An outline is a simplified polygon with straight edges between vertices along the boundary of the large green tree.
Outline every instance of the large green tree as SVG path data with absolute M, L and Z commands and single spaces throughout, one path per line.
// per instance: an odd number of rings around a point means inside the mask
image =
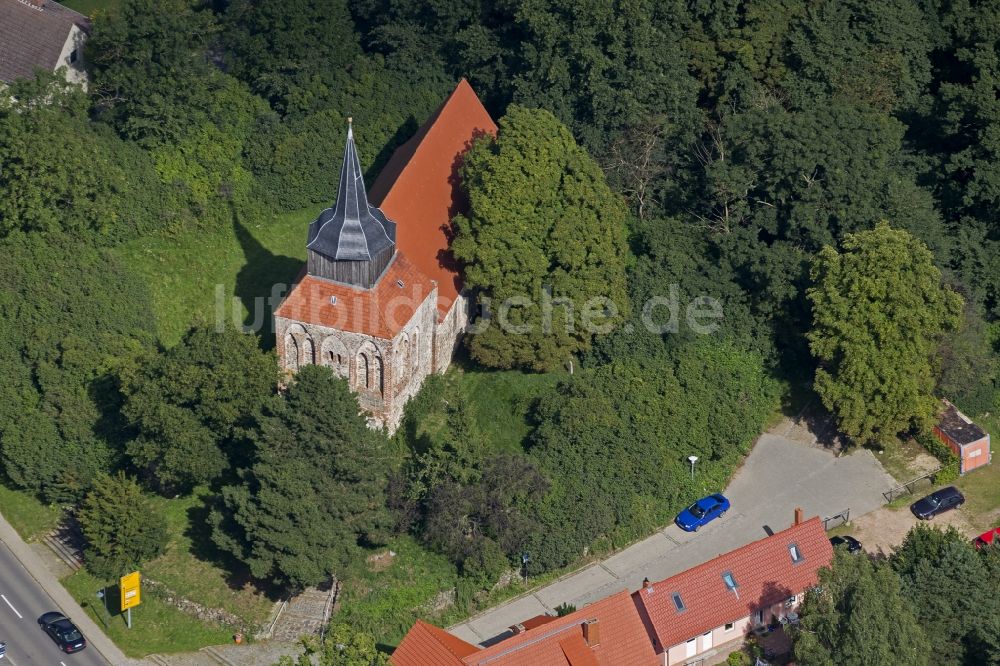
M 126 448 L 132 463 L 152 486 L 164 491 L 188 490 L 194 485 L 214 480 L 228 468 L 230 455 L 237 464 L 245 452 L 238 444 L 244 441 L 261 407 L 276 392 L 279 371 L 273 355 L 260 351 L 256 337 L 230 329 L 219 331 L 206 327 L 193 328 L 174 348 L 147 355 L 136 367 L 126 366 L 120 373 L 124 402 L 123 413 L 136 433 Z
M 28 234 L 17 232 L 0 242 L 0 371 L 5 379 L 0 385 L 0 455 L 6 475 L 17 486 L 42 493 L 49 500 L 65 501 L 78 499 L 96 473 L 108 470 L 119 462 L 124 430 L 119 414 L 119 401 L 114 379 L 115 369 L 137 354 L 142 346 L 152 344 L 150 297 L 145 285 L 107 251 L 87 246 L 77 238 L 56 234 Z
M 37 79 L 16 81 L 0 99 L 0 237 L 14 230 L 56 232 L 66 232 L 80 237 L 115 240 L 147 232 L 184 212 L 171 204 L 147 154 L 135 146 L 121 140 L 105 126 L 91 122 L 88 116 L 89 104 L 86 94 L 57 75 L 40 73 Z
M 952 527 L 946 531 L 920 524 L 910 531 L 903 543 L 893 554 L 890 562 L 901 579 L 904 591 L 914 604 L 917 618 L 930 641 L 932 663 L 967 664 L 983 664 L 982 655 L 990 653 L 990 644 L 995 643 L 998 637 L 989 638 L 1000 618 L 1000 582 L 992 575 L 985 557 L 980 556 L 967 538 Z
M 267 405 L 254 438 L 256 452 L 251 465 L 241 473 L 241 483 L 223 488 L 220 507 L 212 515 L 214 542 L 248 566 L 254 577 L 297 588 L 322 583 L 360 553 L 359 545 L 378 543 L 388 524 L 384 493 L 390 457 L 385 435 L 369 428 L 345 382 L 325 367 L 308 366 L 300 370 L 287 392 Z
M 881 222 L 872 230 L 846 235 L 841 253 L 829 246 L 821 251 L 812 268 L 813 287 L 807 292 L 813 306 L 813 326 L 807 337 L 818 364 L 814 387 L 825 405 L 835 416 L 843 433 L 860 442 L 888 441 L 901 431 L 927 424 L 936 410 L 931 359 L 942 332 L 957 326 L 963 302 L 960 296 L 942 285 L 941 275 L 925 245 L 909 234 Z
M 95 478 L 92 490 L 86 496 L 76 514 L 85 539 L 84 556 L 87 568 L 99 578 L 108 580 L 117 578 L 140 568 L 142 564 L 162 553 L 167 543 L 167 525 L 164 516 L 155 510 L 136 482 L 121 473 L 116 475 L 100 474 Z
M 832 569 L 821 569 L 819 586 L 808 592 L 802 610 L 801 626 L 792 634 L 796 661 L 804 666 L 879 666 L 892 663 L 901 666 L 922 666 L 930 663 L 928 639 L 915 617 L 913 604 L 904 594 L 898 577 L 886 562 L 875 562 L 864 556 L 854 556 L 842 551 L 836 554 Z
M 526 367 L 538 370 L 558 369 L 590 346 L 596 330 L 606 331 L 619 322 L 629 306 L 625 288 L 625 203 L 608 188 L 603 173 L 586 151 L 578 146 L 567 128 L 549 112 L 512 106 L 500 123 L 498 138 L 478 140 L 467 154 L 462 169 L 462 183 L 470 202 L 468 214 L 456 217 L 455 255 L 463 262 L 466 285 L 480 292 L 480 302 L 491 301 L 495 317 L 488 327 L 470 337 L 469 346 L 476 360 L 493 367 Z
M 348 67 L 361 50 L 346 0 L 237 0 L 229 4 L 224 19 L 223 39 L 228 51 L 233 74 L 247 82 L 255 92 L 270 100 L 280 113 L 315 110 L 329 98 L 339 73 Z

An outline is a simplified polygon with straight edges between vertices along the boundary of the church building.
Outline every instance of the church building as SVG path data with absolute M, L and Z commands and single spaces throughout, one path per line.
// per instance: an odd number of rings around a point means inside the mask
M 431 372 L 445 372 L 469 319 L 469 301 L 462 289 L 460 271 L 450 251 L 451 219 L 467 207 L 457 179 L 462 157 L 477 137 L 496 134 L 497 127 L 464 78 L 443 104 L 408 142 L 397 149 L 367 193 L 349 119 L 336 202 L 321 212 L 307 230 L 307 266 L 275 312 L 276 345 L 281 367 L 291 373 L 308 364 L 325 364 L 349 382 L 371 424 L 393 432 L 400 424 L 404 406 Z

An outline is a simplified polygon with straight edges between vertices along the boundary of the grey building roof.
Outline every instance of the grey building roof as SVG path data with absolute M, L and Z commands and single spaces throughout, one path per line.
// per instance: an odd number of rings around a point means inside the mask
M 943 401 L 947 408 L 942 412 L 937 425 L 938 429 L 957 444 L 962 445 L 970 444 L 986 437 L 986 432 L 948 401 Z
M 318 218 L 310 225 L 307 248 L 334 260 L 349 261 L 370 261 L 373 257 L 394 246 L 396 237 L 395 223 L 388 219 L 380 209 L 369 205 L 349 118 L 348 131 L 337 197 L 334 207 L 322 211 Z
M 37 67 L 52 72 L 58 63 L 60 54 L 73 26 L 77 26 L 86 32 L 89 28 L 89 20 L 79 13 L 50 0 L 0 0 L 0 81 L 10 83 L 16 79 L 33 77 Z

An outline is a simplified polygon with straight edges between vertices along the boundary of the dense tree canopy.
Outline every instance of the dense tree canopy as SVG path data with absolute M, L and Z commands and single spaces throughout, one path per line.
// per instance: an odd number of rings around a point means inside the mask
M 902 581 L 904 592 L 914 604 L 916 615 L 930 642 L 931 663 L 982 664 L 983 655 L 990 655 L 998 637 L 995 633 L 996 621 L 1000 616 L 1000 581 L 993 577 L 985 557 L 976 551 L 967 538 L 952 527 L 945 531 L 918 524 L 907 536 L 904 542 L 893 554 L 890 562 Z M 993 654 L 987 658 L 996 663 L 997 655 Z
M 387 525 L 384 494 L 389 458 L 385 436 L 369 428 L 345 382 L 325 367 L 308 366 L 300 370 L 285 397 L 267 404 L 254 437 L 255 452 L 252 464 L 241 473 L 241 483 L 224 488 L 221 508 L 213 515 L 215 542 L 248 566 L 253 576 L 299 588 L 321 583 L 358 554 L 359 543 L 378 543 Z
M 82 501 L 77 516 L 85 540 L 84 557 L 88 569 L 100 579 L 114 580 L 123 575 L 139 569 L 142 564 L 162 553 L 167 543 L 166 520 L 142 494 L 142 490 L 135 481 L 120 474 L 113 476 L 101 474 L 94 479 L 93 488 Z
M 828 246 L 819 254 L 811 275 L 815 284 L 808 293 L 813 304 L 814 324 L 809 336 L 812 351 L 821 364 L 816 374 L 815 388 L 825 406 L 834 413 L 843 432 L 860 441 L 886 441 L 902 431 L 927 424 L 936 411 L 931 360 L 940 334 L 958 324 L 962 301 L 959 296 L 941 284 L 940 272 L 933 264 L 931 254 L 922 243 L 904 231 L 893 229 L 883 221 L 873 230 L 846 236 L 841 253 Z
M 98 472 L 110 470 L 120 456 L 122 434 L 113 376 L 115 368 L 137 353 L 141 344 L 151 344 L 151 317 L 147 287 L 106 251 L 81 245 L 77 240 L 60 235 L 46 236 L 15 233 L 0 243 L 0 360 L 4 381 L 0 386 L 0 454 L 7 477 L 20 487 L 42 492 L 49 500 L 77 499 Z
M 239 461 L 243 454 L 236 445 L 244 441 L 261 407 L 276 392 L 278 369 L 274 357 L 259 350 L 256 338 L 233 330 L 215 331 L 206 326 L 192 329 L 176 347 L 143 358 L 137 368 L 125 368 L 121 373 L 122 392 L 125 397 L 123 412 L 136 434 L 126 447 L 132 463 L 154 487 L 164 490 L 186 489 L 215 479 L 229 467 L 228 455 Z
M 608 332 L 626 312 L 624 239 L 626 210 L 623 202 L 609 190 L 602 172 L 566 129 L 547 111 L 512 107 L 500 122 L 497 140 L 479 140 L 467 154 L 462 167 L 463 186 L 470 200 L 469 215 L 456 217 L 455 255 L 465 263 L 464 272 L 467 285 L 482 292 L 481 303 L 488 299 L 497 315 L 486 329 L 473 335 L 469 343 L 474 358 L 492 367 L 527 367 L 539 370 L 554 370 L 569 362 L 574 354 L 588 349 L 596 332 Z
M 864 555 L 854 556 L 842 550 L 836 554 L 833 568 L 820 571 L 820 586 L 808 592 L 802 610 L 801 628 L 793 634 L 796 660 L 804 666 L 872 666 L 889 663 L 905 666 L 922 666 L 931 663 L 928 638 L 915 616 L 915 606 L 903 591 L 900 580 L 886 562 L 874 562 Z

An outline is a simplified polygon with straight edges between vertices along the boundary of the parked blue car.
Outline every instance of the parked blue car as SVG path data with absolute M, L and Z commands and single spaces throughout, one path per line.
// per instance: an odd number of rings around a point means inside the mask
M 699 500 L 684 510 L 677 517 L 675 522 L 682 530 L 690 532 L 695 531 L 713 520 L 725 514 L 730 507 L 730 501 L 721 494 L 713 494 Z

